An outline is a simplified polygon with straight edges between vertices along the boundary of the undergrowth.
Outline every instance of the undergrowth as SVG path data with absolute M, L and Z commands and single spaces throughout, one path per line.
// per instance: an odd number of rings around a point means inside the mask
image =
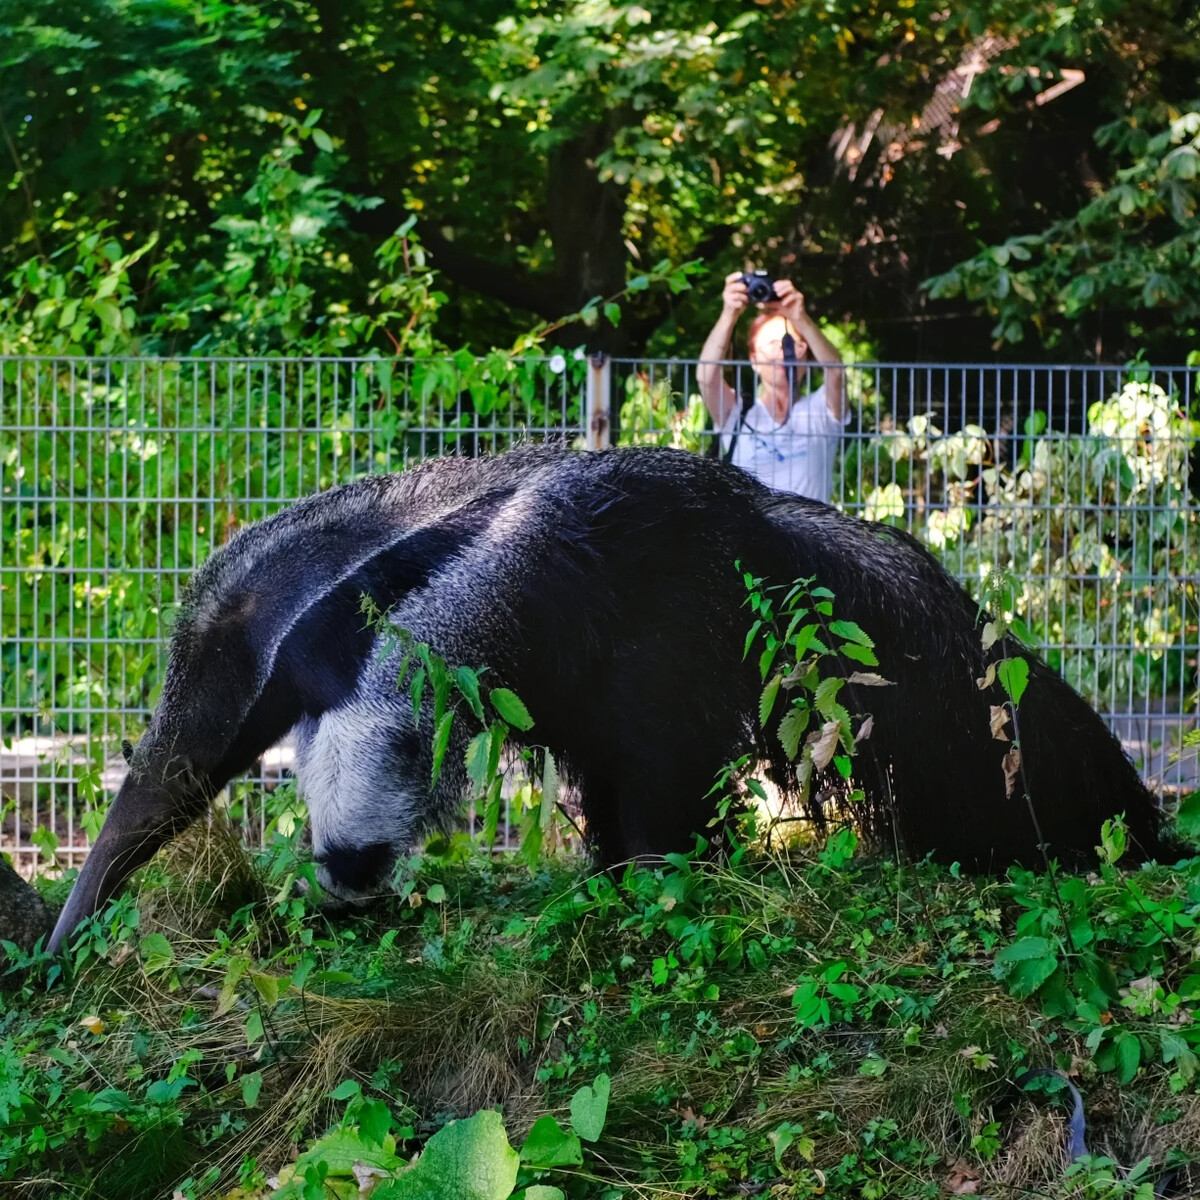
M 143 871 L 138 889 L 94 919 L 65 968 L 26 958 L 0 1018 L 0 1177 L 12 1196 L 145 1197 L 474 1197 L 733 1196 L 915 1197 L 947 1195 L 1137 1198 L 1194 1194 L 1200 1129 L 1196 1090 L 1200 969 L 1195 966 L 1200 859 L 1125 875 L 1110 865 L 1085 878 L 1024 872 L 989 880 L 856 857 L 852 836 L 830 839 L 822 851 L 738 855 L 721 864 L 688 855 L 606 876 L 565 855 L 530 865 L 479 851 L 459 834 L 406 865 L 400 894 L 360 913 L 330 917 L 294 883 L 308 868 L 292 838 L 250 858 L 219 820 L 178 840 Z

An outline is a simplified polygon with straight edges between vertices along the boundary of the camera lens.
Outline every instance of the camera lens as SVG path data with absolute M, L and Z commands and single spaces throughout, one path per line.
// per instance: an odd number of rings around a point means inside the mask
M 743 278 L 747 288 L 748 301 L 755 304 L 763 304 L 776 299 L 772 281 L 764 274 L 745 275 Z

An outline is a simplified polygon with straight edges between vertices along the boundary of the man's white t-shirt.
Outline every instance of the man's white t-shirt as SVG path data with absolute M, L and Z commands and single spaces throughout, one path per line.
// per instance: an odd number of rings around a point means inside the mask
M 813 392 L 794 401 L 786 420 L 779 425 L 761 402 L 757 400 L 742 419 L 740 406 L 729 414 L 721 430 L 721 449 L 726 455 L 735 431 L 737 436 L 731 461 L 775 490 L 787 491 L 828 503 L 832 494 L 834 462 L 842 431 L 851 418 L 848 408 L 840 422 L 829 411 L 824 384 Z

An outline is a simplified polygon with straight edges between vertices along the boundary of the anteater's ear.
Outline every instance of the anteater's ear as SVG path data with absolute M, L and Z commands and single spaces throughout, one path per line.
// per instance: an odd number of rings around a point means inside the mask
M 127 764 L 132 763 L 133 749 L 133 745 L 129 739 L 122 739 L 121 746 L 122 754 Z

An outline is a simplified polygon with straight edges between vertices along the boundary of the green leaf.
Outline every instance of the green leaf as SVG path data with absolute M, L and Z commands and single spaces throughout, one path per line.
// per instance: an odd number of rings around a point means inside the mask
M 1126 1031 L 1122 1031 L 1116 1036 L 1115 1040 L 1117 1075 L 1118 1082 L 1123 1085 L 1132 1081 L 1136 1074 L 1141 1060 L 1141 1045 L 1137 1036 Z
M 829 631 L 833 635 L 868 648 L 874 648 L 875 643 L 856 623 L 842 620 L 834 620 L 829 623 Z
M 278 1003 L 280 992 L 280 978 L 265 972 L 259 972 L 252 975 L 252 982 L 265 1007 L 269 1009 L 274 1008 Z
M 332 152 L 334 148 L 333 143 L 329 135 L 319 128 L 312 128 L 312 138 L 319 150 L 328 153 Z
M 247 1044 L 252 1045 L 264 1035 L 263 1020 L 261 1014 L 257 1009 L 249 1013 L 245 1025 L 245 1033 Z
M 1180 804 L 1176 814 L 1176 825 L 1180 835 L 1187 840 L 1194 841 L 1200 840 L 1200 789 L 1185 797 Z
M 868 666 L 875 666 L 879 665 L 877 657 L 871 649 L 851 643 L 844 643 L 840 648 L 840 653 L 845 657 Z
M 559 783 L 559 778 L 555 760 L 548 748 L 544 753 L 544 758 L 539 820 L 539 825 L 543 833 L 550 828 L 557 802 Z
M 513 1200 L 566 1200 L 564 1191 L 554 1186 L 541 1184 L 535 1184 L 522 1191 L 514 1194 Z
M 1025 659 L 1018 657 L 1004 659 L 997 666 L 997 676 L 1004 690 L 1014 705 L 1018 705 L 1027 685 L 1029 674 L 1029 664 Z
M 478 673 L 467 667 L 461 666 L 454 669 L 454 681 L 459 691 L 467 701 L 473 713 L 481 723 L 485 720 L 484 710 L 480 694 L 480 686 Z
M 615 327 L 619 325 L 621 317 L 621 310 L 619 305 L 614 302 L 609 302 L 604 305 L 604 313 L 609 322 Z
M 506 688 L 494 688 L 489 693 L 489 700 L 496 712 L 510 725 L 524 732 L 532 728 L 534 723 L 524 704 L 514 692 Z
M 809 724 L 812 710 L 793 704 L 781 720 L 779 728 L 779 739 L 789 759 L 795 759 L 801 739 Z
M 395 1180 L 382 1182 L 371 1194 L 373 1200 L 484 1200 L 508 1200 L 515 1186 L 520 1159 L 509 1144 L 500 1114 L 491 1110 L 484 1110 L 467 1119 L 453 1122 L 431 1137 L 415 1166 Z
M 171 945 L 164 935 L 157 933 L 152 933 L 143 938 L 140 947 L 145 973 L 149 976 L 162 971 L 171 966 L 174 961 L 174 953 Z
M 478 793 L 484 790 L 489 778 L 489 769 L 492 735 L 489 729 L 474 736 L 468 744 L 465 755 L 466 768 L 468 777 Z
M 437 883 L 430 885 L 426 892 L 426 898 L 429 903 L 437 905 L 445 903 L 447 895 L 444 885 Z
M 255 1108 L 262 1084 L 262 1074 L 258 1071 L 242 1076 L 242 1096 L 244 1105 L 248 1108 Z
M 121 325 L 121 313 L 117 304 L 110 300 L 102 299 L 94 302 L 93 311 L 101 323 L 117 331 Z
M 94 1112 L 101 1112 L 118 1113 L 130 1111 L 134 1106 L 134 1102 L 128 1094 L 120 1089 L 111 1087 L 105 1088 L 91 1096 L 87 1103 L 88 1110 Z
M 519 1152 L 522 1163 L 536 1169 L 545 1169 L 564 1166 L 581 1166 L 583 1161 L 581 1144 L 578 1136 L 573 1132 L 564 1131 L 553 1116 L 545 1115 L 535 1122 Z
M 760 628 L 762 627 L 762 621 L 757 619 L 752 624 L 746 636 L 744 647 L 743 658 L 747 657 Z
M 782 681 L 781 673 L 776 673 L 765 686 L 760 697 L 759 708 L 759 715 L 760 725 L 765 727 L 774 707 Z
M 413 708 L 414 717 L 418 716 L 422 700 L 426 678 L 426 671 L 424 667 L 420 667 L 414 673 L 409 686 L 409 690 Z
M 1042 937 L 1026 937 L 998 950 L 995 961 L 1003 976 L 1010 992 L 1017 999 L 1026 999 L 1052 976 L 1058 967 L 1058 958 L 1049 941 Z
M 435 786 L 439 778 L 445 754 L 448 746 L 454 715 L 453 710 L 447 710 L 442 715 L 437 725 L 433 741 L 432 776 L 432 782 Z
M 1002 964 L 1012 963 L 1031 960 L 1048 956 L 1053 953 L 1050 942 L 1046 938 L 1037 936 L 1027 936 L 1003 947 L 996 953 L 996 962 Z
M 575 1093 L 570 1102 L 571 1124 L 576 1133 L 585 1140 L 594 1142 L 599 1138 L 604 1127 L 611 1088 L 611 1082 L 608 1074 L 601 1074 L 595 1081 L 594 1086 L 584 1086 Z
M 393 1117 L 386 1104 L 377 1098 L 363 1102 L 357 1106 L 354 1115 L 360 1134 L 367 1143 L 374 1146 L 382 1147 L 393 1122 Z
M 357 1163 L 386 1171 L 394 1171 L 403 1165 L 394 1152 L 394 1142 L 389 1136 L 383 1146 L 373 1146 L 366 1142 L 357 1131 L 339 1127 L 316 1141 L 298 1158 L 292 1179 L 272 1195 L 272 1200 L 305 1200 L 304 1177 L 310 1167 L 323 1166 L 327 1176 L 353 1178 L 353 1169 Z M 324 1190 L 319 1193 L 321 1200 L 332 1200 L 333 1190 Z M 382 1195 L 378 1186 L 371 1196 Z M 356 1186 L 353 1194 L 358 1195 Z

